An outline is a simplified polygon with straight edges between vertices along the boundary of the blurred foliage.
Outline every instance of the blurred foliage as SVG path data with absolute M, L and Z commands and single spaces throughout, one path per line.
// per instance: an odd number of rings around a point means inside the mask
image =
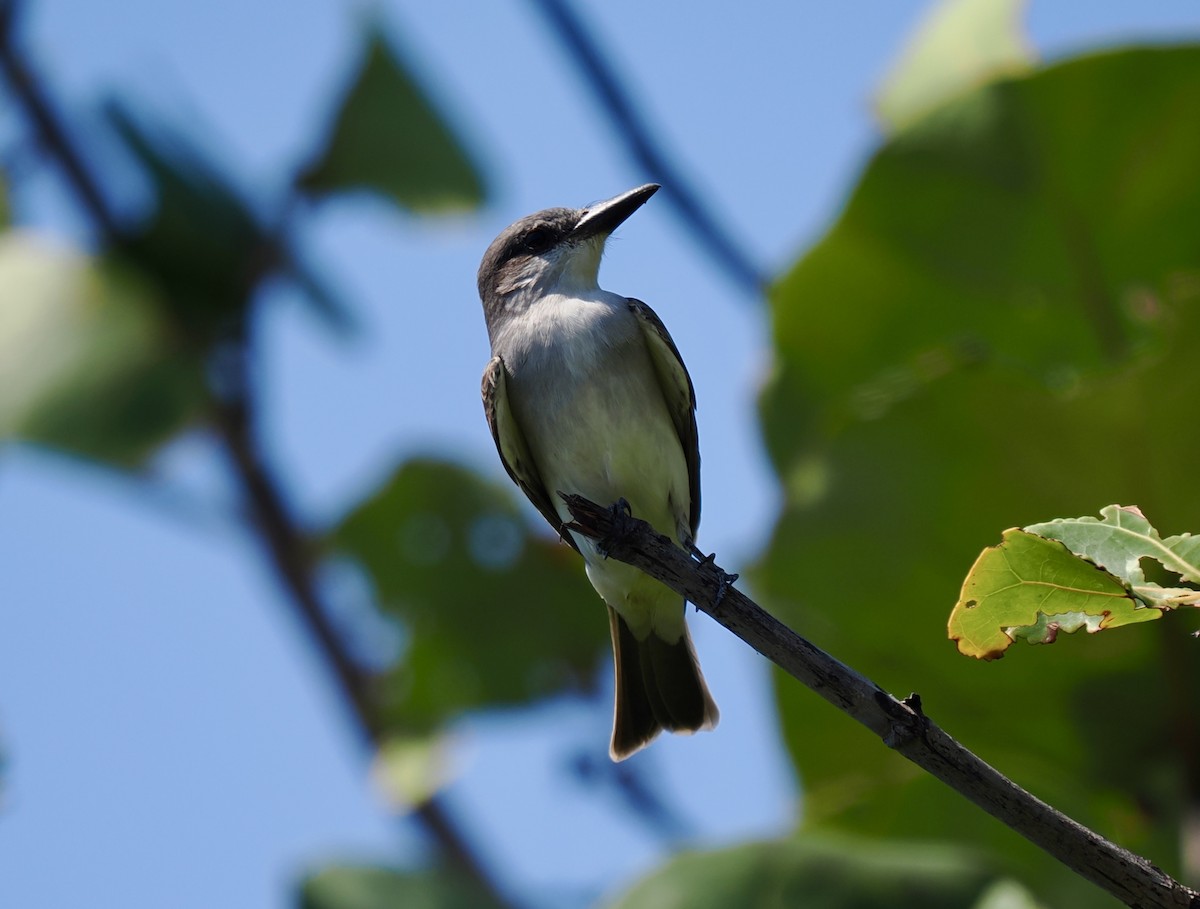
M 221 394 L 229 391 L 224 368 L 238 359 L 247 317 L 263 281 L 278 275 L 290 277 L 333 326 L 344 327 L 349 321 L 335 294 L 289 254 L 286 224 L 268 227 L 222 170 L 160 119 L 147 118 L 119 99 L 106 103 L 102 115 L 151 190 L 152 203 L 146 216 L 122 226 L 103 264 L 22 240 L 5 241 L 0 297 L 17 301 L 0 312 L 0 378 L 0 437 L 20 437 L 123 466 L 136 464 L 199 417 L 208 404 L 208 385 Z M 329 149 L 305 176 L 305 188 L 321 194 L 370 185 L 415 211 L 476 205 L 483 197 L 481 178 L 433 107 L 421 96 L 375 26 L 365 32 L 361 73 L 329 135 L 317 144 Z M 0 191 L 0 224 L 8 211 Z M 279 210 L 291 211 L 291 201 L 282 201 Z
M 196 419 L 205 399 L 200 362 L 183 350 L 179 339 L 164 322 L 154 292 L 136 272 L 56 246 L 23 232 L 0 233 L 0 286 L 5 304 L 0 307 L 0 438 L 16 437 L 122 465 L 135 465 L 162 442 Z
M 959 847 L 878 842 L 859 838 L 809 836 L 740 845 L 720 851 L 681 853 L 609 905 L 611 909 L 699 909 L 736 906 L 765 907 L 803 906 L 808 909 L 959 909 L 976 906 L 997 880 L 995 868 L 975 854 Z M 1013 904 L 1016 908 L 1037 909 L 1029 900 Z
M 941 0 L 932 9 L 888 74 L 876 98 L 875 109 L 886 128 L 893 131 L 913 123 L 939 104 L 1001 75 L 1016 75 L 1027 71 L 1033 66 L 1033 52 L 1024 34 L 1021 17 L 1026 0 Z
M 532 532 L 507 483 L 498 486 L 461 467 L 429 459 L 406 462 L 379 492 L 352 512 L 332 535 L 331 547 L 364 567 L 372 580 L 381 609 L 401 622 L 408 642 L 398 665 L 381 680 L 380 693 L 385 724 L 398 731 L 428 729 L 469 709 L 519 705 L 540 697 L 589 687 L 608 645 L 608 623 L 604 607 L 587 582 L 578 555 L 566 545 Z
M 344 96 L 323 151 L 304 171 L 297 181 L 300 188 L 315 195 L 354 190 L 371 190 L 391 198 L 397 205 L 420 213 L 473 208 L 484 201 L 484 184 L 460 142 L 430 104 L 418 84 L 379 30 L 370 30 L 361 68 Z
M 424 733 L 406 735 L 392 732 L 379 746 L 372 764 L 372 780 L 389 805 L 396 811 L 407 811 L 428 801 L 438 792 L 450 783 L 454 775 L 455 762 L 449 736 Z
M 105 108 L 106 119 L 138 165 L 154 193 L 152 213 L 122 238 L 118 253 L 156 283 L 169 314 L 198 350 L 220 337 L 239 334 L 243 318 L 257 284 L 273 265 L 272 243 L 263 227 L 225 175 L 183 140 L 160 124 L 148 126 L 125 104 L 112 100 Z
M 150 125 L 130 107 L 114 99 L 105 106 L 105 118 L 148 182 L 154 200 L 150 215 L 124 233 L 115 252 L 157 284 L 170 317 L 198 350 L 239 337 L 259 287 L 266 279 L 280 274 L 294 282 L 309 305 L 335 329 L 346 329 L 352 320 L 339 299 L 308 267 L 294 260 L 287 247 L 287 224 L 268 229 L 227 174 L 182 137 L 158 122 Z
M 298 904 L 301 909 L 420 909 L 486 909 L 495 905 L 488 897 L 460 879 L 447 873 L 437 872 L 410 873 L 381 867 L 361 866 L 332 866 L 309 876 L 302 885 Z
M 892 137 L 872 159 L 836 225 L 776 284 L 771 297 L 778 365 L 761 401 L 764 432 L 788 499 L 754 582 L 783 620 L 893 691 L 919 690 L 928 713 L 971 749 L 1068 813 L 1170 869 L 1176 867 L 1186 765 L 1175 730 L 1194 726 L 1200 666 L 1176 645 L 1184 630 L 1171 620 L 1086 642 L 1074 640 L 991 665 L 962 660 L 944 638 L 945 617 L 967 567 L 1001 529 L 1056 515 L 1085 513 L 1108 501 L 1139 503 L 1169 526 L 1192 526 L 1200 423 L 1179 419 L 1200 401 L 1200 377 L 1192 363 L 1200 336 L 1200 184 L 1193 178 L 1200 140 L 1191 112 L 1200 109 L 1200 48 L 1137 49 L 1089 56 L 986 86 L 950 101 Z M 900 836 L 953 836 L 996 847 L 1046 893 L 1067 887 L 1062 902 L 1104 899 L 962 798 L 924 775 L 785 677 L 776 686 L 786 742 L 803 779 L 809 824 Z

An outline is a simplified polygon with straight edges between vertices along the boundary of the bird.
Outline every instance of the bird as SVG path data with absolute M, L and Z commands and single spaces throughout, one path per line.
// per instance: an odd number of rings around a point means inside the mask
M 607 606 L 615 672 L 614 718 L 609 753 L 614 762 L 626 759 L 649 744 L 663 729 L 680 734 L 715 728 L 720 716 L 702 673 L 686 622 L 684 597 L 637 569 L 606 557 L 591 539 L 572 530 L 563 494 L 578 494 L 595 502 L 625 508 L 679 545 L 693 549 L 700 517 L 700 464 L 694 387 L 678 349 L 660 318 L 646 303 L 599 288 L 598 271 L 608 237 L 661 187 L 652 182 L 582 208 L 550 208 L 517 220 L 498 235 L 484 254 L 477 278 L 492 353 L 482 378 L 482 399 L 491 434 L 508 475 L 562 539 L 582 555 L 588 580 Z

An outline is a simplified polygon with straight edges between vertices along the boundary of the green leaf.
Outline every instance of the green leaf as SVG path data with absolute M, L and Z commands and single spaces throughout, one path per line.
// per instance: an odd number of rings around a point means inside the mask
M 1034 55 L 1022 28 L 1023 0 L 942 0 L 928 15 L 885 79 L 876 99 L 876 112 L 890 132 L 909 125 L 941 103 L 1001 75 L 1014 75 L 1030 71 L 1034 62 Z
M 436 909 L 486 909 L 496 905 L 490 898 L 460 879 L 445 873 L 430 872 L 414 873 L 381 867 L 341 865 L 328 867 L 308 877 L 302 884 L 298 903 L 299 909 Z
M 932 909 L 970 906 L 986 892 L 996 870 L 973 853 L 951 846 L 881 843 L 861 839 L 802 837 L 753 843 L 713 852 L 694 852 L 678 855 L 609 905 L 611 909 L 709 909 L 802 906 L 806 909 L 874 909 Z
M 1185 239 L 1200 214 L 1200 185 L 1188 180 L 1189 164 L 1200 156 L 1200 131 L 1191 130 L 1182 113 L 1200 103 L 1200 48 L 1186 47 L 1126 51 L 1072 61 L 1023 78 L 1000 81 L 951 102 L 896 136 L 875 155 L 834 229 L 780 281 L 772 296 L 779 365 L 766 401 L 768 417 L 777 391 L 793 402 L 785 416 L 767 421 L 768 441 L 788 480 L 795 450 L 848 422 L 871 420 L 952 376 L 993 364 L 1012 378 L 1064 395 L 1138 354 L 1157 354 L 1171 342 L 1177 315 L 1200 295 L 1200 257 Z
M 7 199 L 7 194 L 4 181 L 0 181 L 0 229 L 9 223 L 10 216 Z
M 227 177 L 178 136 L 157 124 L 151 129 L 124 104 L 114 101 L 105 106 L 106 118 L 135 160 L 141 165 L 154 193 L 153 213 L 126 237 L 118 251 L 157 284 L 173 319 L 190 335 L 203 342 L 237 330 L 260 280 L 278 264 L 276 251 L 255 216 Z
M 409 639 L 401 661 L 383 680 L 381 693 L 388 725 L 402 732 L 430 728 L 468 709 L 518 705 L 590 684 L 608 644 L 607 616 L 602 602 L 587 584 L 581 560 L 568 546 L 533 533 L 506 486 L 496 485 L 463 468 L 431 459 L 408 461 L 377 494 L 354 511 L 333 534 L 332 548 L 360 563 L 372 578 L 380 608 L 401 623 Z
M 1085 514 L 1099 501 L 1137 501 L 1163 526 L 1189 527 L 1200 421 L 1182 419 L 1200 399 L 1200 248 L 1193 240 L 1200 217 L 1200 132 L 1183 112 L 1200 109 L 1200 49 L 1179 47 L 1129 50 L 1073 60 L 955 98 L 888 141 L 872 159 L 834 228 L 781 279 L 771 294 L 777 361 L 761 403 L 764 434 L 788 500 L 754 578 L 756 589 L 784 621 L 894 692 L 920 691 L 929 715 L 996 766 L 1071 814 L 1166 866 L 1179 854 L 1175 823 L 1187 796 L 1164 781 L 1185 779 L 1176 730 L 1189 709 L 1143 693 L 1191 690 L 1197 662 L 1174 652 L 1172 636 L 1159 632 L 1061 639 L 1055 648 L 1032 648 L 1018 661 L 964 661 L 945 640 L 945 604 L 957 600 L 962 573 L 1001 528 L 1026 525 L 1049 514 Z M 1101 899 L 1016 836 L 782 676 L 776 686 L 786 743 L 804 781 L 808 822 L 882 835 L 929 836 L 948 830 L 1011 855 L 1048 904 L 1096 904 Z M 1114 733 L 1113 701 L 1094 696 L 1116 676 L 1127 686 L 1121 720 L 1138 724 L 1138 736 Z M 1110 772 L 1122 762 L 1139 774 Z
M 1113 575 L 1089 561 L 1077 557 L 1064 544 L 1019 529 L 1004 531 L 1002 544 L 985 549 L 969 572 L 949 622 L 949 635 L 964 655 L 985 659 L 998 659 L 1014 639 L 1021 638 L 1033 643 L 1052 643 L 1059 631 L 1070 633 L 1084 627 L 1090 632 L 1160 618 L 1161 610 L 1147 608 Z
M 1140 562 L 1142 558 L 1154 559 L 1166 569 L 1193 583 L 1200 583 L 1200 538 L 1187 533 L 1163 539 L 1138 508 L 1111 505 L 1101 510 L 1101 519 L 1089 516 L 1070 519 L 1059 519 L 1027 526 L 1025 530 L 1047 538 L 1059 540 L 1071 551 L 1106 569 L 1136 589 L 1148 588 Z
M 987 888 L 971 909 L 1046 909 L 1028 890 L 1012 879 L 1004 879 L 997 881 Z
M 372 765 L 372 777 L 378 789 L 382 791 L 389 805 L 395 810 L 408 810 L 427 801 L 450 782 L 452 776 L 451 755 L 445 737 L 432 733 L 409 735 L 391 734 L 378 748 Z
M 126 466 L 136 464 L 197 417 L 206 400 L 202 372 L 196 360 L 178 348 L 175 337 L 163 322 L 155 295 L 137 275 L 111 263 L 103 263 L 16 231 L 0 237 L 0 350 L 0 437 L 16 437 Z
M 366 36 L 361 67 L 345 93 L 321 151 L 298 178 L 298 187 L 316 195 L 367 189 L 390 197 L 396 204 L 420 213 L 474 208 L 484 200 L 484 187 L 476 167 L 396 52 L 390 47 L 379 26 L 372 26 Z

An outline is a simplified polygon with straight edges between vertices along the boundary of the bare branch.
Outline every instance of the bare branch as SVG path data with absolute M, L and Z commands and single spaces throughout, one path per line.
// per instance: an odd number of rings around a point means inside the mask
M 959 744 L 924 715 L 917 695 L 899 701 L 870 680 L 805 640 L 730 585 L 734 579 L 710 560 L 697 561 L 648 524 L 576 496 L 563 496 L 574 519 L 571 529 L 596 539 L 607 556 L 632 565 L 671 587 L 816 693 L 881 737 L 884 742 L 1085 878 L 1134 908 L 1199 909 L 1200 895 L 1171 878 L 1147 860 L 1120 847 L 1033 796 Z
M 766 285 L 766 279 L 748 255 L 724 229 L 654 137 L 653 132 L 638 111 L 633 99 L 621 84 L 614 68 L 607 61 L 599 45 L 566 0 L 533 0 L 567 50 L 567 59 L 579 68 L 587 85 L 607 113 L 632 158 L 651 178 L 662 184 L 661 192 L 673 205 L 699 244 L 710 252 L 731 278 L 755 296 L 761 295 Z
M 0 69 L 34 128 L 34 133 L 43 150 L 58 163 L 86 211 L 106 239 L 112 241 L 120 237 L 119 225 L 100 189 L 69 137 L 65 126 L 28 65 L 16 48 L 14 34 L 18 5 L 17 0 L 0 0 Z

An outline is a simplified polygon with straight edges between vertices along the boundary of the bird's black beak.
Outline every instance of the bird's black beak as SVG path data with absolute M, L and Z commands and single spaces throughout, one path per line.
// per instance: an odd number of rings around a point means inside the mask
M 570 235 L 573 240 L 582 240 L 597 236 L 606 236 L 610 234 L 639 208 L 660 188 L 660 184 L 650 183 L 638 187 L 604 201 L 593 204 L 584 209 L 580 220 L 572 230 Z

